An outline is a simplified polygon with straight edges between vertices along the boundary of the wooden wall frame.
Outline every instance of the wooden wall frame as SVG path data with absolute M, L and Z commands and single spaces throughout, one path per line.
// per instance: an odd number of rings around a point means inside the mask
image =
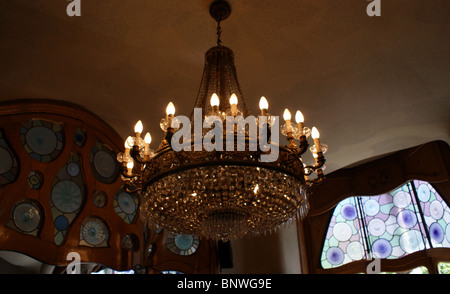
M 4 137 L 18 159 L 19 171 L 13 170 L 17 177 L 12 181 L 0 186 L 0 250 L 19 252 L 47 264 L 57 266 L 53 273 L 62 273 L 72 260 L 67 260 L 68 254 L 73 251 L 78 253 L 82 262 L 98 264 L 119 271 L 134 269 L 148 273 L 159 273 L 164 270 L 179 271 L 190 274 L 197 273 L 217 273 L 216 243 L 203 238 L 196 253 L 189 256 L 182 256 L 171 253 L 166 247 L 166 232 L 155 233 L 155 228 L 147 226 L 146 222 L 139 217 L 139 209 L 131 219 L 120 214 L 115 197 L 124 184 L 119 173 L 116 178 L 97 176 L 92 167 L 92 150 L 99 150 L 105 146 L 115 155 L 123 150 L 123 138 L 101 118 L 79 105 L 56 100 L 42 99 L 24 99 L 0 102 L 0 128 Z M 83 183 L 86 199 L 71 224 L 63 243 L 59 245 L 54 242 L 54 229 L 55 225 L 50 197 L 53 179 L 75 152 L 81 160 L 81 167 L 83 174 Z M 34 119 L 46 120 L 63 124 L 64 145 L 56 157 L 49 161 L 43 162 L 33 158 L 23 145 L 20 131 L 23 123 Z M 11 226 L 11 210 L 25 199 L 31 203 L 39 203 L 43 213 L 42 226 L 31 234 L 27 234 Z M 93 247 L 80 238 L 80 230 L 90 218 L 103 221 L 108 226 L 109 240 Z M 44 179 L 41 187 L 27 185 L 27 178 L 31 171 L 37 171 Z M 74 136 L 79 128 L 86 132 L 85 142 L 74 142 Z M 153 253 L 149 255 L 148 248 L 153 244 Z M 97 147 L 99 142 L 103 143 L 101 147 Z

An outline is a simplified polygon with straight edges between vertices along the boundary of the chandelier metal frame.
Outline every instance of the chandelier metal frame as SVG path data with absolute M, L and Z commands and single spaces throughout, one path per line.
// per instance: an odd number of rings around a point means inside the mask
M 312 185 L 321 183 L 324 179 L 325 158 L 323 154 L 327 151 L 327 145 L 319 143 L 317 130 L 311 130 L 303 125 L 303 115 L 296 117 L 297 125 L 291 123 L 290 112 L 285 112 L 285 125 L 281 126 L 281 131 L 287 138 L 288 144 L 284 146 L 271 141 L 270 128 L 275 118 L 267 112 L 266 100 L 263 96 L 260 103 L 261 113 L 257 120 L 265 116 L 265 138 L 259 132 L 256 138 L 250 136 L 247 128 L 240 129 L 235 125 L 232 129 L 223 128 L 222 136 L 223 148 L 219 150 L 208 151 L 203 148 L 194 148 L 197 143 L 192 137 L 189 143 L 192 151 L 174 151 L 172 138 L 178 129 L 173 127 L 174 113 L 173 103 L 168 106 L 166 118 L 162 120 L 160 125 L 166 135 L 155 152 L 149 149 L 149 133 L 144 140 L 140 137 L 142 130 L 142 125 L 137 124 L 134 137 L 128 137 L 125 143 L 125 153 L 118 153 L 124 187 L 130 193 L 138 193 L 141 199 L 141 216 L 150 222 L 173 233 L 200 235 L 212 238 L 225 240 L 250 236 L 257 236 L 275 231 L 283 224 L 305 217 L 309 209 L 309 199 Z M 219 0 L 213 2 L 210 8 L 210 14 L 218 23 L 218 46 L 208 49 L 203 76 L 195 106 L 204 109 L 203 120 L 217 114 L 224 122 L 227 116 L 235 117 L 239 115 L 249 116 L 249 112 L 241 93 L 234 66 L 233 53 L 230 49 L 221 45 L 220 36 L 221 31 L 220 22 L 230 16 L 231 8 L 226 1 Z M 279 154 L 276 160 L 269 162 L 262 161 L 260 156 L 268 152 L 260 148 L 259 140 L 264 140 L 273 148 L 278 148 Z M 308 149 L 309 145 L 307 139 L 313 131 L 314 145 L 309 148 L 316 162 L 311 165 L 305 164 L 301 157 Z M 235 148 L 231 151 L 224 147 L 231 140 Z M 235 102 L 225 103 L 230 95 L 236 95 Z M 210 96 L 213 91 L 211 106 L 207 105 L 205 98 Z M 212 103 L 214 94 L 218 97 L 218 102 Z M 256 150 L 248 147 L 252 144 L 256 144 Z M 314 179 L 308 177 L 313 173 L 317 173 Z M 239 142 L 244 145 L 239 149 Z M 205 129 L 202 136 L 209 130 Z M 237 107 L 238 100 L 241 108 Z

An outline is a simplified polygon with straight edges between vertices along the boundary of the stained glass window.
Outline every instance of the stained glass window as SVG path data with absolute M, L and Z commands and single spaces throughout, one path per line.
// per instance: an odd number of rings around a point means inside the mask
M 438 264 L 438 270 L 439 274 L 450 274 L 450 263 L 442 262 Z
M 443 247 L 450 247 L 450 209 L 436 190 L 427 182 L 414 180 L 388 193 L 374 196 L 356 196 L 345 199 L 338 204 L 333 213 L 326 236 L 321 257 L 321 264 L 324 269 L 334 268 L 356 260 L 377 258 L 386 259 L 394 259 L 403 257 L 414 252 L 430 248 Z

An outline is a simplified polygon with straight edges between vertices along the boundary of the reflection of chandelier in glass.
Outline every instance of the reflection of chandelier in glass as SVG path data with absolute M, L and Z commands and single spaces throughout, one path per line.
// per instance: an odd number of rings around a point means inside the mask
M 117 154 L 118 161 L 122 163 L 122 177 L 129 192 L 138 192 L 141 198 L 141 216 L 153 223 L 174 233 L 199 235 L 224 240 L 270 233 L 283 224 L 305 216 L 309 209 L 308 198 L 311 185 L 323 181 L 324 156 L 328 146 L 320 143 L 317 129 L 304 127 L 302 114 L 298 110 L 295 116 L 297 124 L 291 123 L 291 115 L 286 108 L 283 117 L 286 123 L 280 128 L 290 144 L 284 146 L 278 145 L 278 117 L 268 114 L 268 102 L 263 96 L 260 101 L 261 114 L 257 117 L 251 116 L 242 95 L 236 74 L 233 52 L 220 44 L 220 22 L 228 17 L 232 10 L 226 1 L 215 1 L 210 7 L 210 14 L 218 23 L 218 45 L 207 50 L 203 75 L 194 109 L 190 119 L 175 115 L 175 106 L 170 102 L 168 106 L 166 118 L 162 119 L 160 125 L 166 135 L 155 153 L 150 148 L 151 137 L 149 133 L 142 139 L 142 122 L 137 122 L 135 129 L 136 137 L 128 137 L 125 143 L 125 152 Z M 315 143 L 310 149 L 315 159 L 315 165 L 305 165 L 300 157 L 308 148 L 307 138 L 311 134 Z M 312 179 L 308 178 L 315 171 L 318 177 Z M 185 126 L 193 123 L 192 131 Z

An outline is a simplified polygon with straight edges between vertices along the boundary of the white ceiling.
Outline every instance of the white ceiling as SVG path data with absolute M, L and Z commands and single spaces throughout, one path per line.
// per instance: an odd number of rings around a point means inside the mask
M 326 157 L 329 172 L 367 158 L 439 139 L 450 143 L 450 2 L 446 0 L 381 0 L 381 17 L 369 17 L 366 13 L 367 0 L 320 0 L 316 1 L 296 0 L 231 0 L 232 14 L 222 25 L 222 42 L 234 51 L 238 77 L 248 106 L 255 115 L 259 113 L 258 102 L 261 95 L 268 97 L 271 114 L 281 115 L 286 106 L 293 112 L 298 108 L 304 113 L 307 126 L 317 126 L 321 133 L 321 141 L 331 148 Z M 203 69 L 204 53 L 216 43 L 216 24 L 207 11 L 212 0 L 119 1 L 81 0 L 81 17 L 70 17 L 66 15 L 67 0 L 38 1 L 15 0 L 0 2 L 0 100 L 27 98 L 47 98 L 73 102 L 85 107 L 105 120 L 124 138 L 133 132 L 134 123 L 140 118 L 154 139 L 153 149 L 162 136 L 159 124 L 168 102 L 173 101 L 179 114 L 189 115 L 194 104 Z

